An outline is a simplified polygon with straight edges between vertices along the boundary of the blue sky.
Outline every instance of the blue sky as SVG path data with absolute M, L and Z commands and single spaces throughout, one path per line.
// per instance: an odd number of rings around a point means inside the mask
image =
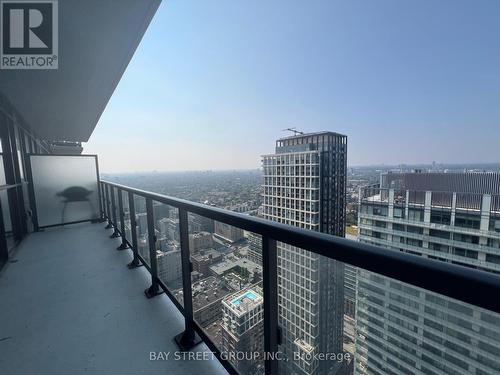
M 86 152 L 99 153 L 102 171 L 188 170 L 254 168 L 260 166 L 260 155 L 273 152 L 274 139 L 287 135 L 282 129 L 292 126 L 304 131 L 332 130 L 348 135 L 348 161 L 350 165 L 444 162 L 500 162 L 500 0 L 351 0 L 271 1 L 215 0 L 207 1 L 171 0 L 163 2 L 85 148 Z

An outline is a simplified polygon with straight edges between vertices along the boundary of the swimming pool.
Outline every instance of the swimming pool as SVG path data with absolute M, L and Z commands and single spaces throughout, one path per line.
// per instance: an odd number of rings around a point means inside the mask
M 231 304 L 235 306 L 239 306 L 244 298 L 248 298 L 249 299 L 254 300 L 257 298 L 253 292 L 249 291 L 247 291 L 247 292 L 240 296 L 235 298 L 231 301 Z

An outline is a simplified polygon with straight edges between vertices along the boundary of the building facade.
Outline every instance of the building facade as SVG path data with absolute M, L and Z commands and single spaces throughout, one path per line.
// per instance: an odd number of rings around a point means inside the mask
M 191 256 L 191 261 L 193 265 L 193 270 L 205 275 L 209 276 L 209 267 L 213 264 L 221 261 L 223 257 L 221 253 L 214 249 L 209 248 L 207 249 L 203 249 L 192 255 Z
M 358 270 L 358 278 L 356 308 L 356 337 L 355 374 L 472 374 L 483 375 L 500 373 L 500 318 L 491 312 L 363 270 Z M 360 241 L 436 260 L 496 273 L 500 273 L 500 173 L 390 173 L 382 176 L 381 185 L 362 188 L 360 192 L 359 237 Z
M 225 223 L 215 221 L 214 224 L 215 231 L 214 235 L 219 238 L 225 241 L 232 243 L 242 240 L 244 237 L 244 233 L 242 229 L 230 225 Z
M 206 328 L 214 324 L 218 325 L 222 318 L 222 299 L 234 291 L 219 279 L 213 276 L 204 278 L 200 279 L 192 283 L 192 291 L 194 319 L 200 326 Z M 178 290 L 174 291 L 174 295 L 181 305 L 184 299 L 181 286 Z
M 222 301 L 222 308 L 223 316 L 221 326 L 221 333 L 222 351 L 228 354 L 233 353 L 235 358 L 232 361 L 236 368 L 243 374 L 252 374 L 263 373 L 264 363 L 262 359 L 264 346 L 263 339 L 263 299 L 261 290 L 253 289 L 245 289 L 237 293 L 230 296 Z M 246 358 L 237 358 L 236 353 L 261 353 L 258 355 L 253 355 Z
M 261 236 L 258 235 L 254 233 L 249 232 L 247 233 L 248 249 L 248 258 L 255 263 L 260 264 L 262 264 L 262 243 Z
M 157 257 L 158 277 L 164 282 L 168 284 L 174 281 L 180 281 L 182 276 L 181 252 L 180 249 L 173 248 L 167 251 L 157 251 Z
M 345 264 L 344 274 L 345 274 L 344 281 L 345 285 L 344 292 L 344 314 L 351 319 L 355 319 L 355 311 L 356 289 L 356 280 L 357 268 L 348 264 Z M 358 240 L 357 236 L 353 235 L 346 234 L 346 238 L 354 241 Z
M 189 234 L 189 248 L 191 253 L 196 253 L 203 249 L 210 248 L 213 246 L 213 240 L 212 233 L 208 232 L 202 232 L 204 231 L 200 232 Z
M 279 139 L 276 143 L 275 154 L 263 155 L 263 218 L 311 230 L 342 236 L 345 232 L 345 221 L 347 137 L 336 133 L 328 132 L 305 134 Z M 279 362 L 283 372 L 297 374 L 316 374 L 337 373 L 338 364 L 314 359 L 314 353 L 342 353 L 344 265 L 340 263 L 283 243 L 278 243 L 278 277 L 279 323 L 282 330 L 282 344 L 281 349 L 286 359 Z

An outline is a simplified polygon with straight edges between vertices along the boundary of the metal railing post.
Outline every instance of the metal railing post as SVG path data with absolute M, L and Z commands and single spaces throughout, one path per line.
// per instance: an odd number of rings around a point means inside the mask
M 101 200 L 101 218 L 103 218 L 103 219 L 107 217 L 105 201 L 105 195 L 104 184 L 100 182 L 99 183 L 100 194 Z
M 117 224 L 116 207 L 115 198 L 114 187 L 110 186 L 111 192 L 111 202 L 112 214 L 112 218 L 113 234 L 109 237 L 112 238 L 116 238 L 120 236 L 120 235 L 117 228 Z
M 129 248 L 128 244 L 126 240 L 125 229 L 125 215 L 123 207 L 123 195 L 121 190 L 117 188 L 118 200 L 118 204 L 120 219 L 120 229 L 122 241 L 119 247 L 117 247 L 117 250 L 124 250 Z
M 281 332 L 278 325 L 278 301 L 277 268 L 277 245 L 275 240 L 267 236 L 262 236 L 263 283 L 264 313 L 264 342 L 265 362 L 265 375 L 273 374 L 278 374 L 278 360 L 277 355 L 281 337 Z
M 102 222 L 104 222 L 107 217 L 108 214 L 107 213 L 106 201 L 105 192 L 105 185 L 101 182 L 99 182 L 100 187 L 101 203 L 101 209 L 102 207 L 101 216 Z
M 107 215 L 108 225 L 104 228 L 107 229 L 111 229 L 113 228 L 111 216 L 110 201 L 110 197 L 109 192 L 110 186 L 106 184 L 105 183 L 106 202 L 107 211 Z
M 136 218 L 135 213 L 135 206 L 134 197 L 133 193 L 129 192 L 128 191 L 129 210 L 131 230 L 132 244 L 133 260 L 126 266 L 130 269 L 136 268 L 142 266 L 138 256 L 137 228 Z
M 183 209 L 179 209 L 179 223 L 180 235 L 181 257 L 182 272 L 183 292 L 183 299 L 185 323 L 185 330 L 176 336 L 175 335 L 175 340 L 181 351 L 188 351 L 201 342 L 201 340 L 196 333 L 193 326 L 193 321 L 194 317 L 192 300 L 191 277 L 192 268 L 190 259 L 189 238 L 188 215 L 187 211 Z
M 150 257 L 151 277 L 152 282 L 150 287 L 144 291 L 147 298 L 152 298 L 164 292 L 159 288 L 158 279 L 158 272 L 156 252 L 156 239 L 154 223 L 152 198 L 146 198 L 147 219 L 148 231 L 149 253 Z

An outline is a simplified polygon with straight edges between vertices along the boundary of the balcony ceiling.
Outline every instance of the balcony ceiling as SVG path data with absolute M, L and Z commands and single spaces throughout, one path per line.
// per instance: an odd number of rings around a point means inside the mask
M 162 0 L 59 0 L 59 68 L 55 70 L 0 70 L 0 94 L 4 95 L 32 129 L 41 139 L 87 142 L 159 5 Z

